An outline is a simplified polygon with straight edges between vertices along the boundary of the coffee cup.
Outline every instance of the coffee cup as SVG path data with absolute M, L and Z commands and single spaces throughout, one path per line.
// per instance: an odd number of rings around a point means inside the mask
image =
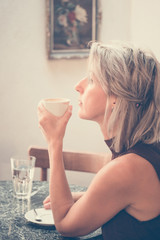
M 54 99 L 48 98 L 50 99 L 43 99 L 42 102 L 44 106 L 46 109 L 47 110 L 51 113 L 56 116 L 60 116 L 64 115 L 64 114 L 68 108 L 70 101 L 69 99 L 65 98 L 52 98 Z

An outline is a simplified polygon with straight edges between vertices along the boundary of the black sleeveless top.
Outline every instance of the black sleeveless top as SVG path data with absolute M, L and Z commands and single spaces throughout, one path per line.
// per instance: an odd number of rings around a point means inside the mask
M 106 240 L 160 240 L 160 215 L 155 218 L 148 221 L 140 221 L 135 218 L 129 214 L 124 210 L 122 210 L 115 216 L 112 219 L 102 226 L 102 231 L 103 239 Z M 134 153 L 144 158 L 151 163 L 155 170 L 158 176 L 158 177 L 160 181 L 160 143 L 148 145 L 140 142 L 141 143 L 138 143 L 133 147 L 128 150 L 128 151 L 118 154 L 111 150 L 112 152 L 112 159 L 121 155 L 127 154 L 130 153 Z M 110 147 L 111 143 L 110 139 L 109 141 L 105 141 L 108 146 Z

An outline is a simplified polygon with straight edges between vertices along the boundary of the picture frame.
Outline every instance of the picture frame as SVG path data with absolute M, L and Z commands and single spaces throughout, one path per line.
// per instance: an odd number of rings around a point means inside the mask
M 47 14 L 48 20 L 47 36 L 48 54 L 48 59 L 60 59 L 83 58 L 88 57 L 89 53 L 88 42 L 97 40 L 99 39 L 100 31 L 101 15 L 100 0 L 48 0 Z

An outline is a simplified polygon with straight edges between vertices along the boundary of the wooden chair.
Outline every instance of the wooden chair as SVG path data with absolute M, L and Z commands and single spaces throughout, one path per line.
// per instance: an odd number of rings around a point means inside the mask
M 110 158 L 107 153 L 103 154 L 93 153 L 82 152 L 64 151 L 63 154 L 63 158 L 65 169 L 66 170 L 74 171 L 78 171 L 92 173 L 96 173 L 108 162 Z M 28 154 L 31 156 L 35 156 L 36 158 L 36 162 L 35 167 L 41 168 L 41 175 L 40 180 L 42 181 L 46 181 L 47 179 L 47 170 L 49 167 L 49 160 L 48 151 L 46 148 L 42 148 L 33 146 L 30 146 L 28 150 Z

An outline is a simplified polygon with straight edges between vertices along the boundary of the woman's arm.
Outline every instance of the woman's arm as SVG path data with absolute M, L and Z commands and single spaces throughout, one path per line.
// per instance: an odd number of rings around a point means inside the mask
M 66 113 L 61 117 L 57 117 L 48 112 L 44 107 L 41 102 L 38 107 L 39 125 L 48 143 L 48 148 L 50 164 L 50 185 L 49 187 L 50 191 L 50 195 L 51 207 L 53 212 L 55 224 L 57 223 L 63 218 L 66 211 L 74 202 L 69 187 L 66 177 L 64 168 L 62 151 L 63 147 L 63 140 L 65 133 L 66 127 L 70 117 L 71 117 L 72 108 L 70 105 Z
M 55 224 L 58 231 L 61 224 L 61 220 L 64 218 L 68 211 L 74 203 L 70 189 L 67 180 L 65 173 L 63 161 L 62 146 L 62 144 L 58 142 L 59 143 L 50 144 L 48 149 L 49 153 L 50 165 L 50 188 L 49 186 L 50 193 L 51 207 L 53 212 Z
M 86 193 L 84 192 L 72 192 L 72 196 L 75 203 L 77 201 Z
M 50 162 L 50 194 L 51 206 L 54 218 L 56 228 L 63 236 L 78 236 L 87 234 L 101 226 L 112 218 L 116 214 L 127 206 L 132 202 L 132 189 L 136 189 L 133 186 L 133 173 L 124 166 L 123 161 L 112 161 L 99 171 L 93 180 L 90 186 L 86 192 L 78 201 L 74 202 L 66 177 L 63 162 L 62 152 L 63 144 L 63 139 L 67 123 L 71 115 L 70 109 L 63 117 L 56 117 L 46 111 L 43 106 L 39 106 L 39 120 L 40 126 L 47 140 Z
M 71 192 L 72 196 L 74 202 L 78 201 L 84 194 L 86 192 Z M 43 202 L 43 205 L 45 209 L 51 209 L 50 195 L 46 197 Z

